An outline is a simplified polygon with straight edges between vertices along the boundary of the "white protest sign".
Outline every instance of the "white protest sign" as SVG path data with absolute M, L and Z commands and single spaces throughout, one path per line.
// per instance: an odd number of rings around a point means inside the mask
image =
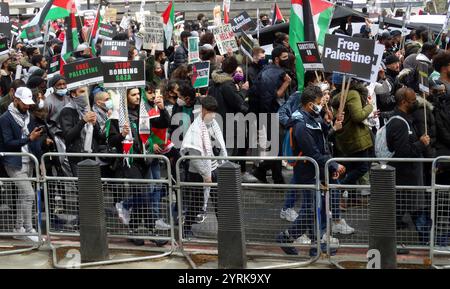
M 143 34 L 143 49 L 152 49 L 153 44 L 156 44 L 155 50 L 164 50 L 164 33 L 162 17 L 158 15 L 144 15 L 144 27 L 145 31 Z
M 231 24 L 226 24 L 212 29 L 212 32 L 214 35 L 217 46 L 221 55 L 225 55 L 227 53 L 227 49 L 231 47 L 234 53 L 235 52 L 239 50 L 238 46 L 236 41 L 234 32 L 233 32 Z

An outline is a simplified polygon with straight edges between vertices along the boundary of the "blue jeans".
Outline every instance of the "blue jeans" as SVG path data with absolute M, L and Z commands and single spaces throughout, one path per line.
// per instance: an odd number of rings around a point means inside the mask
M 315 208 L 315 190 L 302 190 L 301 192 L 302 202 L 301 207 L 298 213 L 298 217 L 297 218 L 288 230 L 289 231 L 289 235 L 296 239 L 307 232 L 308 228 L 311 232 L 312 239 L 314 238 L 316 230 L 314 224 L 314 219 L 316 215 Z
M 295 203 L 297 200 L 298 192 L 295 190 L 291 190 L 287 192 L 285 198 L 285 202 L 283 208 L 285 210 L 289 208 L 294 208 L 295 204 Z M 290 184 L 297 184 L 297 182 L 295 176 L 296 175 L 294 175 L 291 180 Z
M 343 184 L 356 184 L 357 180 L 366 174 L 369 170 L 369 164 L 366 162 L 347 162 L 349 163 L 345 163 L 347 173 L 345 177 L 341 182 Z M 368 158 L 369 156 L 369 152 L 366 148 L 366 150 L 351 154 L 345 157 L 354 158 Z
M 132 208 L 141 207 L 146 208 L 150 207 L 152 215 L 153 215 L 155 220 L 160 219 L 160 212 L 159 208 L 162 195 L 163 191 L 162 185 L 158 184 L 150 184 L 148 191 L 144 192 L 133 192 L 130 197 L 123 201 L 123 207 L 128 210 Z M 159 159 L 153 159 L 145 175 L 145 179 L 161 179 Z

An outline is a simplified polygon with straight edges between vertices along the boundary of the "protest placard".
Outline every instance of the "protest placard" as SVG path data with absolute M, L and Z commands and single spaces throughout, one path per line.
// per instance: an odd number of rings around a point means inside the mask
M 83 60 L 79 61 L 70 63 L 64 65 L 64 75 L 66 79 L 67 83 L 67 89 L 72 90 L 81 87 L 101 83 L 103 82 L 103 71 L 102 66 L 106 64 L 102 64 L 99 58 L 90 58 Z
M 98 38 L 105 40 L 112 40 L 112 39 L 117 33 L 117 31 L 115 27 L 111 25 L 103 23 L 99 25 Z
M 234 52 L 238 51 L 239 48 L 238 48 L 234 33 L 232 29 L 231 24 L 225 24 L 227 25 L 222 25 L 212 29 L 217 46 L 221 55 L 225 55 L 227 52 L 227 50 L 230 46 Z
M 221 9 L 220 5 L 216 5 L 213 10 L 213 21 L 215 26 L 220 26 L 222 24 L 221 15 Z
M 209 83 L 210 61 L 206 61 L 202 62 L 197 62 L 193 64 L 192 84 L 195 89 L 199 88 L 208 87 Z
M 117 9 L 115 8 L 108 7 L 105 12 L 104 16 L 104 20 L 107 22 L 116 22 L 117 20 Z
M 0 3 L 0 33 L 2 33 L 5 37 L 10 38 L 11 38 L 11 26 L 9 10 L 9 4 L 7 3 Z
M 47 75 L 48 79 L 50 79 L 55 75 L 60 74 L 60 60 L 61 56 L 59 53 L 58 55 L 52 56 L 50 60 L 49 66 L 47 71 Z
M 428 69 L 428 65 L 425 63 L 419 61 L 418 64 L 418 68 L 417 66 L 419 77 L 419 90 L 425 93 L 429 93 L 429 83 L 428 76 L 429 78 Z
M 102 62 L 127 61 L 128 59 L 129 45 L 128 41 L 105 40 L 104 40 L 102 44 L 101 54 L 100 57 Z
M 38 25 L 34 25 L 26 28 L 25 29 L 26 36 L 28 40 L 28 43 L 31 44 L 37 43 L 43 40 L 42 34 L 41 33 L 40 28 Z
M 377 43 L 375 44 L 374 55 L 374 60 L 372 66 L 370 79 L 358 78 L 358 79 L 371 83 L 373 83 L 377 81 L 379 71 L 382 59 L 383 54 L 385 50 L 385 46 L 381 44 Z
M 11 22 L 11 34 L 14 36 L 18 36 L 19 34 L 19 30 L 21 26 L 19 21 L 16 20 Z
M 104 87 L 107 88 L 136 87 L 145 87 L 145 76 L 144 61 L 127 61 L 125 62 L 104 63 L 104 68 L 103 66 L 104 74 Z
M 1 38 L 0 41 L 0 55 L 8 54 L 9 52 L 9 50 L 7 38 Z
M 252 36 L 247 34 L 244 32 L 243 31 L 240 41 L 241 44 L 240 49 L 245 55 L 251 59 L 253 58 L 252 55 L 252 51 L 255 46 L 255 41 Z
M 155 50 L 164 50 L 164 33 L 162 17 L 158 15 L 144 15 L 144 27 L 145 31 L 143 34 L 143 48 L 151 50 L 154 43 L 156 46 Z
M 322 57 L 322 61 L 325 71 L 332 73 L 336 72 L 345 74 L 354 77 L 358 77 L 368 79 L 370 78 L 374 56 L 374 51 L 375 41 L 362 38 L 355 38 L 328 34 L 325 37 L 324 47 Z
M 130 17 L 124 16 L 123 17 L 119 25 L 122 29 L 127 30 L 129 27 L 130 21 Z
M 323 65 L 321 61 L 320 56 L 317 45 L 314 41 L 304 41 L 306 42 L 301 42 L 297 43 L 297 45 L 302 61 L 305 71 L 312 70 L 323 70 Z
M 189 37 L 188 40 L 188 59 L 189 64 L 194 63 L 200 61 L 199 54 L 199 37 Z
M 231 22 L 232 28 L 234 32 L 244 32 L 250 30 L 255 30 L 256 28 L 256 24 L 255 22 L 249 15 L 246 11 L 244 11 L 236 17 L 231 20 Z

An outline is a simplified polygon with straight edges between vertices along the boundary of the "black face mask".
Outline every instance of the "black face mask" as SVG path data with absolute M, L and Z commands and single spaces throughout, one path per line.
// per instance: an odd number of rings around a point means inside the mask
M 417 101 L 416 101 L 410 105 L 409 112 L 410 114 L 413 113 L 419 109 L 419 105 Z
M 286 60 L 280 60 L 279 64 L 280 66 L 281 67 L 286 68 L 290 68 L 290 63 L 289 59 L 284 59 Z
M 261 23 L 265 26 L 266 26 L 271 23 L 270 22 L 269 20 L 262 20 Z

